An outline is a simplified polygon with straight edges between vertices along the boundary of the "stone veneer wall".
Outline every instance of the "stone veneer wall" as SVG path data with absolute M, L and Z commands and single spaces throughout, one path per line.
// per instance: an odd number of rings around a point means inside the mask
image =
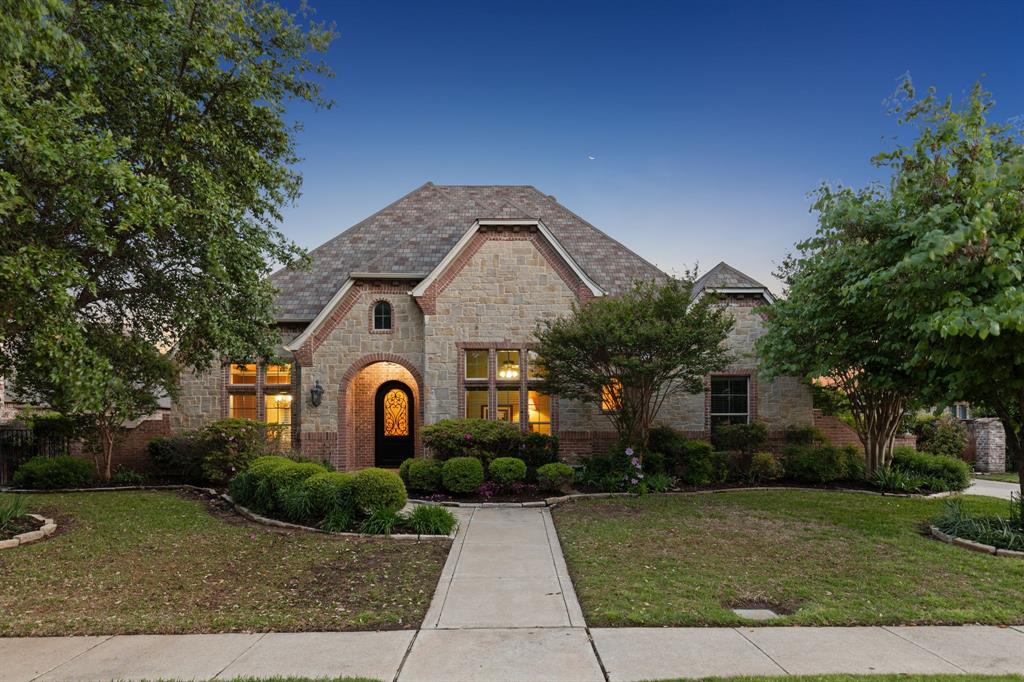
M 1006 472 L 1006 457 L 1005 430 L 1000 420 L 996 418 L 980 418 L 965 422 L 968 427 L 970 435 L 974 442 L 976 455 L 974 466 L 975 470 L 982 472 Z

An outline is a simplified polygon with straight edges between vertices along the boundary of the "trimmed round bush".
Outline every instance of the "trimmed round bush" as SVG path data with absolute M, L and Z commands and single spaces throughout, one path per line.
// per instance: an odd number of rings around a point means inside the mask
M 380 468 L 368 468 L 357 472 L 354 476 L 353 485 L 354 501 L 356 508 L 365 513 L 371 513 L 376 510 L 383 509 L 388 509 L 396 512 L 404 506 L 407 500 L 407 493 L 405 485 L 397 474 Z
M 964 490 L 970 483 L 971 468 L 966 462 L 951 457 L 920 452 L 908 447 L 898 447 L 893 449 L 892 468 L 922 479 L 922 487 L 935 492 Z
M 442 468 L 442 482 L 445 489 L 454 494 L 467 494 L 476 490 L 484 481 L 484 469 L 479 459 L 472 457 L 455 457 L 446 461 Z
M 573 477 L 573 470 L 569 465 L 558 462 L 543 465 L 537 469 L 537 477 L 538 483 L 543 490 L 550 491 L 561 491 L 565 489 L 572 483 Z
M 500 457 L 493 460 L 490 464 L 488 469 L 491 479 L 500 485 L 507 487 L 519 482 L 525 480 L 527 469 L 526 463 L 521 459 L 513 457 Z
M 409 488 L 420 492 L 433 493 L 438 491 L 441 487 L 442 467 L 439 461 L 431 459 L 418 459 L 413 461 L 408 468 L 407 484 Z
M 55 457 L 45 457 L 39 456 L 29 459 L 16 470 L 13 476 L 13 483 L 17 488 L 44 489 L 76 488 L 88 485 L 94 480 L 94 466 L 87 460 L 64 455 Z
M 350 514 L 354 506 L 354 474 L 341 472 L 324 472 L 315 474 L 306 479 L 302 485 L 308 490 L 311 506 L 311 517 L 324 519 L 341 509 Z
M 402 462 L 399 468 L 399 475 L 408 488 L 409 484 L 409 469 L 411 465 L 415 461 L 415 458 L 408 458 Z

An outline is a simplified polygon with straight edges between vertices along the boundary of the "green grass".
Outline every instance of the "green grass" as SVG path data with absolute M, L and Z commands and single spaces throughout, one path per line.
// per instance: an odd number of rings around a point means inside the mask
M 558 506 L 553 513 L 562 547 L 589 626 L 661 626 L 734 625 L 746 623 L 730 611 L 729 607 L 765 605 L 791 613 L 770 624 L 797 625 L 950 624 L 1024 624 L 1024 603 L 1019 599 L 1024 578 L 1024 561 L 975 553 L 922 536 L 922 525 L 940 512 L 944 501 L 874 496 L 837 492 L 754 491 L 706 495 L 667 495 L 589 500 Z M 986 514 L 1006 514 L 1006 501 L 972 496 L 964 498 L 966 510 Z
M 450 545 L 449 541 L 398 542 L 384 539 L 341 537 L 275 529 L 249 523 L 232 514 L 208 511 L 207 502 L 168 492 L 101 492 L 26 496 L 29 510 L 55 517 L 59 528 L 51 539 L 0 553 L 0 636 L 15 636 L 256 631 L 376 630 L 418 627 L 427 609 Z
M 1019 483 L 1019 475 L 1015 472 L 1007 472 L 1005 473 L 977 473 L 973 475 L 976 478 L 983 480 L 988 480 L 1005 482 L 1017 484 Z

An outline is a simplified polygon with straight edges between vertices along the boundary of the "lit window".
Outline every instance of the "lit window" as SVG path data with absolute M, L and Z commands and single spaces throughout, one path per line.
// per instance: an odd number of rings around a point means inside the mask
M 268 365 L 266 368 L 265 383 L 269 385 L 289 385 L 291 382 L 291 364 L 281 364 L 279 365 Z
M 539 364 L 539 360 L 540 356 L 535 351 L 527 351 L 527 378 L 532 380 L 545 378 L 545 374 Z
M 257 381 L 257 364 L 231 364 L 230 384 L 235 385 L 255 385 Z
M 269 433 L 272 438 L 286 442 L 291 440 L 291 428 L 292 396 L 288 394 L 269 394 L 264 396 L 266 423 L 270 426 Z M 255 405 L 255 396 L 253 400 Z
M 749 378 L 745 377 L 712 377 L 711 382 L 711 394 L 710 415 L 712 428 L 721 425 L 743 423 L 749 422 Z
M 535 432 L 550 435 L 551 431 L 551 396 L 531 390 L 528 393 L 528 420 L 529 430 Z
M 467 350 L 465 353 L 465 359 L 466 379 L 482 379 L 486 380 L 488 377 L 488 362 L 489 350 Z
M 389 302 L 385 301 L 379 301 L 374 305 L 373 312 L 373 326 L 374 330 L 388 330 L 392 329 L 392 308 Z
M 601 402 L 600 407 L 602 412 L 615 412 L 619 410 L 622 390 L 622 383 L 617 379 L 612 379 L 608 384 L 602 387 L 601 392 Z
M 519 424 L 520 420 L 520 394 L 519 390 L 497 390 L 497 407 L 496 420 L 503 421 Z
M 519 359 L 520 355 L 518 350 L 499 350 L 497 353 L 497 377 L 499 381 L 517 381 L 520 376 L 520 363 Z
M 479 419 L 488 419 L 488 392 L 486 388 L 474 388 L 466 390 L 465 407 L 465 417 Z
M 230 394 L 229 400 L 230 417 L 257 420 L 257 397 L 253 394 Z

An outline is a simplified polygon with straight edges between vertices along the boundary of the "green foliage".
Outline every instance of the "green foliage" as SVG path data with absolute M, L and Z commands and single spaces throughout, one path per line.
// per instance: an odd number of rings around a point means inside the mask
M 409 483 L 408 472 L 411 465 L 415 461 L 415 458 L 407 458 L 400 464 L 399 471 L 399 475 L 405 484 L 409 487 Z
M 309 493 L 311 507 L 310 514 L 312 518 L 326 519 L 338 510 L 344 510 L 350 517 L 354 509 L 354 474 L 341 472 L 325 472 L 315 474 L 305 479 L 303 483 Z
M 970 483 L 971 470 L 967 463 L 950 457 L 919 452 L 907 447 L 896 447 L 893 453 L 892 468 L 920 478 L 920 487 L 932 492 L 965 490 Z
M 24 497 L 16 496 L 6 496 L 0 499 L 0 533 L 6 532 L 13 528 L 14 522 L 21 517 L 27 512 L 27 504 Z
M 853 423 L 850 400 L 844 392 L 833 385 L 823 384 L 816 381 L 809 381 L 808 384 L 811 391 L 813 408 L 821 410 L 822 414 L 828 416 L 834 416 L 849 424 Z
M 278 491 L 291 484 L 299 482 L 316 474 L 326 472 L 322 466 L 311 462 L 299 463 L 281 456 L 261 456 L 250 462 L 247 472 L 251 479 L 251 490 L 250 505 L 253 510 L 263 514 L 273 514 L 279 511 Z
M 966 449 L 968 440 L 967 428 L 958 420 L 949 415 L 944 414 L 937 417 L 930 415 L 920 416 L 913 425 L 913 432 L 917 438 L 917 449 L 924 452 L 956 458 L 960 458 Z
M 573 480 L 573 470 L 569 465 L 559 462 L 553 462 L 544 465 L 538 468 L 536 473 L 538 484 L 542 490 L 554 492 L 564 491 L 570 486 Z
M 202 466 L 202 451 L 194 437 L 189 434 L 179 436 L 160 437 L 150 440 L 146 447 L 147 456 L 154 470 L 159 477 L 177 479 L 192 483 L 200 483 L 205 482 Z
M 284 520 L 294 523 L 307 524 L 313 520 L 314 505 L 310 488 L 305 485 L 305 481 L 290 483 L 276 490 L 276 506 Z
M 785 440 L 787 444 L 800 445 L 826 445 L 828 440 L 819 428 L 812 426 L 788 426 L 785 430 Z
M 651 429 L 648 445 L 650 452 L 663 454 L 665 472 L 673 475 L 678 472 L 682 464 L 687 441 L 686 437 L 680 432 L 670 427 L 664 426 L 656 426 Z M 645 458 L 645 466 L 650 467 L 651 463 Z
M 442 468 L 442 482 L 445 489 L 454 494 L 468 494 L 475 491 L 484 481 L 484 470 L 480 460 L 474 457 L 453 457 L 445 462 Z
M 245 507 L 251 507 L 255 495 L 256 487 L 254 476 L 248 471 L 242 471 L 230 480 L 228 487 L 228 494 L 235 503 Z
M 646 476 L 645 480 L 645 484 L 648 491 L 654 493 L 662 493 L 667 492 L 673 488 L 675 484 L 675 478 L 665 473 L 654 473 Z
M 406 519 L 406 523 L 413 532 L 419 535 L 449 535 L 456 527 L 457 521 L 454 515 L 446 508 L 434 505 L 416 505 Z
M 368 514 L 374 510 L 385 509 L 396 512 L 404 506 L 407 500 L 407 492 L 404 484 L 399 476 L 393 472 L 377 468 L 367 468 L 355 473 L 353 480 L 353 499 L 356 509 Z
M 698 440 L 684 441 L 678 470 L 682 481 L 685 485 L 699 487 L 722 483 L 726 480 L 728 473 L 728 459 L 725 453 L 716 453 L 710 442 Z
M 349 531 L 352 525 L 354 518 L 354 514 L 352 510 L 348 508 L 338 507 L 328 512 L 319 526 L 323 530 L 330 533 L 340 533 Z
M 785 448 L 783 465 L 786 477 L 797 482 L 813 484 L 828 484 L 851 479 L 864 469 L 856 465 L 855 461 L 862 458 L 858 450 L 851 447 L 792 445 Z
M 253 420 L 236 418 L 228 418 L 211 423 L 199 432 L 197 436 L 203 454 L 202 469 L 205 478 L 210 482 L 217 485 L 224 485 L 237 473 L 245 469 L 251 461 L 267 452 L 268 448 L 267 425 Z
M 51 489 L 76 488 L 90 485 L 94 479 L 94 473 L 92 465 L 86 460 L 69 456 L 59 456 L 57 457 L 34 457 L 25 462 L 14 472 L 13 481 L 14 487 L 30 489 Z
M 597 298 L 573 309 L 571 315 L 543 323 L 536 332 L 539 361 L 547 393 L 600 406 L 605 388 L 616 385 L 616 409 L 608 414 L 622 441 L 646 450 L 650 429 L 664 400 L 673 395 L 703 393 L 706 374 L 725 368 L 731 359 L 721 346 L 733 324 L 733 318 L 709 295 L 692 300 L 692 274 L 688 273 L 685 280 L 670 278 L 663 282 L 638 282 L 629 290 L 618 296 Z
M 128 12 L 120 3 L 72 3 L 49 0 L 18 0 L 5 4 L 0 21 L 0 198 L 0 366 L 0 374 L 18 376 L 18 383 L 64 414 L 90 416 L 106 441 L 125 420 L 150 412 L 157 394 L 175 394 L 178 365 L 204 371 L 216 358 L 269 356 L 281 339 L 273 325 L 273 286 L 265 279 L 272 262 L 294 263 L 302 252 L 279 232 L 280 209 L 298 197 L 301 179 L 295 169 L 295 125 L 284 112 L 287 101 L 323 104 L 318 79 L 330 72 L 316 55 L 326 50 L 334 31 L 296 17 L 276 3 L 223 1 L 135 3 Z M 111 470 L 101 461 L 100 474 L 108 478 Z M 159 349 L 174 347 L 174 360 Z M 108 465 L 109 442 L 101 445 Z
M 421 458 L 412 461 L 408 469 L 408 477 L 407 484 L 410 489 L 428 493 L 435 493 L 441 488 L 442 464 L 439 460 Z
M 524 481 L 527 473 L 527 467 L 525 462 L 519 458 L 509 457 L 500 457 L 491 461 L 488 470 L 491 479 L 503 487 L 509 487 L 516 483 Z
M 384 506 L 373 509 L 370 513 L 368 517 L 363 520 L 360 526 L 360 532 L 369 534 L 386 535 L 391 535 L 396 527 L 402 523 L 403 519 L 394 508 L 387 506 Z
M 117 486 L 142 486 L 145 482 L 145 478 L 142 474 L 120 464 L 115 470 L 111 478 L 111 484 Z
M 744 452 L 749 455 L 766 444 L 768 439 L 767 425 L 763 422 L 756 421 L 748 423 L 723 425 L 714 429 L 712 433 L 712 442 L 715 448 L 720 450 Z
M 1020 511 L 1019 499 L 1011 500 L 1009 513 L 1006 517 L 996 516 L 978 516 L 969 514 L 963 507 L 963 501 L 959 499 L 946 500 L 943 514 L 931 521 L 939 530 L 951 536 L 964 538 L 999 548 L 1016 551 L 1024 551 L 1024 524 Z
M 782 477 L 783 473 L 783 468 L 776 455 L 770 452 L 755 452 L 750 459 L 750 465 L 747 475 L 747 479 L 751 485 L 756 486 L 776 480 Z

